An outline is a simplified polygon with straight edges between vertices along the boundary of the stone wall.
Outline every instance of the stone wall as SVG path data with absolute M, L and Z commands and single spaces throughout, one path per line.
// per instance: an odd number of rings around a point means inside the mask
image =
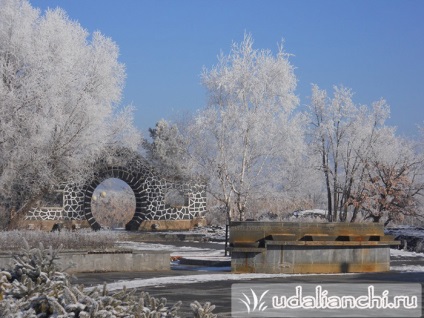
M 129 154 L 129 159 L 112 160 L 101 162 L 89 180 L 85 185 L 66 184 L 58 186 L 57 192 L 61 192 L 63 196 L 63 207 L 38 207 L 29 211 L 26 217 L 26 221 L 47 220 L 63 221 L 68 220 L 87 220 L 91 227 L 97 231 L 102 226 L 96 222 L 91 210 L 91 204 L 92 196 L 97 186 L 105 180 L 111 178 L 117 178 L 127 183 L 133 191 L 136 199 L 136 206 L 132 220 L 125 226 L 129 230 L 137 230 L 144 220 L 188 220 L 199 218 L 206 210 L 206 185 L 198 182 L 172 182 L 159 176 L 145 161 L 142 157 Z M 171 191 L 178 191 L 184 199 L 184 206 L 171 206 L 165 202 L 166 195 Z

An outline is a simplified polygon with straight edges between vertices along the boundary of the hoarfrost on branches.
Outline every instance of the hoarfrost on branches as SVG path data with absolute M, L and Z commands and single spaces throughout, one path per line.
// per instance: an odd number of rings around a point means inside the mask
M 309 107 L 310 115 L 310 155 L 317 167 L 321 172 L 326 186 L 328 216 L 330 221 L 345 221 L 348 213 L 348 208 L 353 207 L 350 222 L 356 221 L 358 214 L 362 212 L 365 219 L 372 218 L 376 223 L 384 216 L 386 224 L 393 220 L 401 220 L 406 215 L 417 215 L 416 204 L 416 197 L 423 191 L 422 174 L 422 155 L 416 152 L 412 143 L 408 142 L 397 136 L 395 128 L 386 125 L 385 121 L 390 115 L 389 105 L 382 99 L 373 103 L 371 107 L 354 104 L 352 91 L 344 87 L 334 87 L 334 94 L 331 98 L 327 96 L 327 92 L 314 85 L 312 89 L 311 103 Z
M 112 318 L 127 317 L 151 318 L 158 317 L 176 318 L 182 304 L 180 301 L 172 305 L 168 304 L 166 298 L 156 298 L 145 292 L 137 294 L 135 289 L 129 290 L 125 288 L 112 294 L 106 289 L 106 284 L 102 287 L 87 291 L 81 286 L 71 284 L 69 275 L 60 271 L 58 260 L 59 249 L 46 248 L 42 245 L 32 250 L 27 243 L 25 247 L 15 255 L 15 267 L 10 270 L 0 270 L 0 318 L 37 317 L 60 317 L 64 318 L 79 317 L 90 317 L 95 318 L 108 317 Z M 207 302 L 203 306 L 196 301 L 191 305 L 194 318 L 208 317 L 217 317 L 212 312 L 215 307 Z
M 147 153 L 146 157 L 161 175 L 176 180 L 186 179 L 189 174 L 189 168 L 187 165 L 187 142 L 180 131 L 178 125 L 162 119 L 158 122 L 156 124 L 155 128 L 150 128 L 149 131 L 152 143 L 145 139 L 143 145 Z
M 119 51 L 117 45 L 109 38 L 98 32 L 90 34 L 76 22 L 70 19 L 62 9 L 47 10 L 43 15 L 25 0 L 1 0 L 0 6 L 0 187 L 4 201 L 8 201 L 10 206 L 15 206 L 25 202 L 28 207 L 54 186 L 62 182 L 79 182 L 83 180 L 91 163 L 97 159 L 108 146 L 118 145 L 136 149 L 141 139 L 139 132 L 133 127 L 131 108 L 120 107 L 121 95 L 125 77 L 125 67 L 118 61 Z
M 278 195 L 287 185 L 286 176 L 290 175 L 303 150 L 303 116 L 292 113 L 298 104 L 298 99 L 294 92 L 296 85 L 294 69 L 282 47 L 275 56 L 268 50 L 258 50 L 253 48 L 253 38 L 247 34 L 240 44 L 234 43 L 228 56 L 221 54 L 217 65 L 210 70 L 204 69 L 202 76 L 203 83 L 209 93 L 209 104 L 205 109 L 199 112 L 187 129 L 189 153 L 194 171 L 203 176 L 207 180 L 209 192 L 224 205 L 229 219 L 243 219 L 250 203 L 265 196 Z

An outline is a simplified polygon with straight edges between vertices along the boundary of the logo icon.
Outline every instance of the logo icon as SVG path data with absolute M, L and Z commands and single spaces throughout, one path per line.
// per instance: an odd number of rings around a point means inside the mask
M 264 306 L 266 302 L 261 300 L 265 297 L 264 296 L 270 291 L 268 290 L 264 291 L 260 297 L 259 300 L 255 292 L 250 288 L 252 294 L 253 302 L 246 294 L 242 293 L 245 298 L 245 300 L 241 298 L 238 299 L 246 306 L 247 310 L 248 313 L 258 311 L 265 311 L 267 307 L 268 306 Z

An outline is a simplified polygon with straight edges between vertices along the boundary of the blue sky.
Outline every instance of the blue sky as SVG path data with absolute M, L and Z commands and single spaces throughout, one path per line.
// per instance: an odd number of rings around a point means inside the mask
M 200 74 L 203 66 L 209 68 L 217 63 L 217 55 L 222 51 L 228 54 L 232 41 L 240 42 L 245 32 L 251 33 L 255 41 L 255 47 L 277 50 L 277 43 L 284 39 L 285 51 L 294 55 L 291 59 L 298 81 L 297 93 L 303 106 L 309 102 L 311 82 L 331 91 L 333 85 L 343 85 L 355 91 L 355 103 L 368 104 L 383 97 L 391 105 L 391 117 L 388 123 L 397 127 L 400 134 L 413 137 L 417 132 L 416 125 L 424 123 L 424 1 L 418 0 L 260 0 L 199 0 L 195 1 L 129 0 L 30 0 L 32 5 L 42 9 L 60 7 L 66 11 L 71 19 L 76 20 L 90 32 L 97 30 L 112 38 L 120 48 L 120 61 L 126 65 L 127 77 L 123 100 L 124 105 L 131 103 L 136 107 L 135 124 L 144 132 L 162 118 L 172 119 L 186 112 L 194 112 L 206 105 L 206 93 L 200 82 Z

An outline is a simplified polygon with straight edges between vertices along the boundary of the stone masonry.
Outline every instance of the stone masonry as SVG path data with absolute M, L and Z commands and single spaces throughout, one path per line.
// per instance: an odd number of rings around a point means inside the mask
M 206 210 L 206 186 L 201 183 L 190 182 L 186 183 L 172 182 L 160 177 L 146 162 L 141 156 L 126 150 L 105 159 L 97 165 L 94 173 L 87 183 L 81 186 L 70 184 L 59 186 L 57 192 L 63 193 L 63 207 L 37 207 L 28 212 L 25 220 L 55 220 L 59 221 L 68 220 L 87 220 L 93 230 L 98 230 L 102 227 L 95 219 L 91 210 L 91 202 L 93 193 L 97 186 L 105 180 L 111 178 L 117 178 L 127 183 L 133 191 L 136 199 L 136 206 L 133 218 L 126 226 L 126 230 L 137 230 L 143 220 L 190 220 L 201 216 Z M 184 204 L 176 207 L 166 204 L 166 195 L 171 192 L 179 192 L 184 199 Z

